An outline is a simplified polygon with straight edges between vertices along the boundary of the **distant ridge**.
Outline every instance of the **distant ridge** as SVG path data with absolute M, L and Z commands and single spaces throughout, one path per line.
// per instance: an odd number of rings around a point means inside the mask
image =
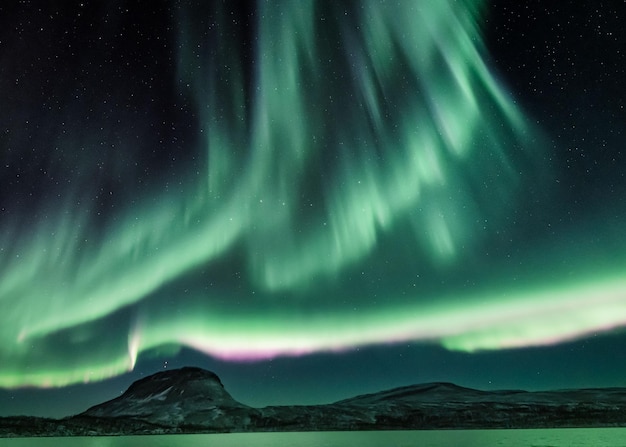
M 121 396 L 90 408 L 81 414 L 59 420 L 27 417 L 0 418 L 0 436 L 63 436 L 238 432 L 275 431 L 430 429 L 596 427 L 626 426 L 626 388 L 599 388 L 530 392 L 519 390 L 481 391 L 442 381 L 401 387 L 342 400 L 332 404 L 311 406 L 275 406 L 252 408 L 238 402 L 227 392 L 218 376 L 212 372 L 194 367 L 163 371 L 134 382 Z
M 462 396 L 465 399 L 470 396 L 478 396 L 490 393 L 488 392 L 462 387 L 448 382 L 434 382 L 400 387 L 384 391 L 361 395 L 339 401 L 336 403 L 347 404 L 355 403 L 362 404 L 372 404 L 388 400 L 408 401 L 412 400 L 440 402 L 446 399 L 454 399 Z

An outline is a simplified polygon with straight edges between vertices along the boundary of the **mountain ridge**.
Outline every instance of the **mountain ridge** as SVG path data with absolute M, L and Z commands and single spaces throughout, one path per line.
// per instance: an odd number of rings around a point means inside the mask
M 592 388 L 545 391 L 506 390 L 486 391 L 463 387 L 449 382 L 433 382 L 399 387 L 374 393 L 364 394 L 325 405 L 295 405 L 254 408 L 240 403 L 229 394 L 216 373 L 195 367 L 162 371 L 136 381 L 120 396 L 89 408 L 80 414 L 58 420 L 27 417 L 0 418 L 0 436 L 67 436 L 283 431 L 393 430 L 398 429 L 519 428 L 594 427 L 626 426 L 626 388 Z

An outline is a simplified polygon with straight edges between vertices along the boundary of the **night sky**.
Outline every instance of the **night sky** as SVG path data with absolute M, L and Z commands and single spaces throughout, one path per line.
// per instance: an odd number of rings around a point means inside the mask
M 626 386 L 626 234 L 626 144 L 626 2 L 518 1 L 335 1 L 144 1 L 3 1 L 0 10 L 0 415 L 66 416 L 121 394 L 133 380 L 166 368 L 194 365 L 215 371 L 235 398 L 250 405 L 327 403 L 361 393 L 427 381 L 449 381 L 478 389 Z

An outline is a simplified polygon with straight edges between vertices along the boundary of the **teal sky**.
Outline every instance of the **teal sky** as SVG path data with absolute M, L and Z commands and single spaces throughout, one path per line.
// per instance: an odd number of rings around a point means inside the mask
M 364 373 L 355 383 L 370 388 L 408 380 L 419 363 L 417 382 L 447 378 L 479 386 L 477 360 L 532 358 L 545 369 L 546 352 L 574 351 L 598 336 L 612 347 L 626 322 L 626 242 L 622 230 L 626 209 L 622 151 L 626 111 L 617 86 L 625 69 L 619 11 L 592 12 L 581 6 L 569 15 L 532 4 L 522 16 L 499 2 L 264 2 L 223 6 L 216 2 L 163 3 L 145 10 L 126 2 L 36 6 L 11 4 L 0 9 L 6 30 L 0 34 L 1 151 L 0 232 L 0 399 L 19 397 L 25 387 L 77 390 L 86 382 L 93 396 L 157 365 L 197 363 L 232 373 L 235 388 L 276 364 L 281 378 L 309 363 L 314 372 L 344 361 L 336 380 L 343 384 L 363 361 L 362 351 L 385 357 L 393 378 Z M 608 371 L 595 378 L 582 372 L 571 386 L 614 384 L 615 376 Z M 492 381 L 512 388 L 520 375 L 499 367 Z M 554 379 L 519 380 L 520 386 L 552 386 Z M 425 367 L 430 362 L 458 364 L 458 369 Z M 282 392 L 296 386 L 294 373 Z

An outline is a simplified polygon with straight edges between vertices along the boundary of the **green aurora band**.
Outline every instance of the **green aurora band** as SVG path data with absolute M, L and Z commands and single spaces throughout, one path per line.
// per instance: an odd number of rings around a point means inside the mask
M 181 12 L 179 75 L 184 94 L 192 97 L 201 116 L 204 144 L 194 150 L 206 155 L 206 174 L 199 182 L 185 181 L 179 192 L 134 198 L 134 206 L 122 207 L 105 231 L 91 235 L 91 212 L 57 204 L 55 217 L 35 224 L 27 237 L 21 237 L 17 222 L 6 224 L 2 246 L 0 293 L 0 387 L 55 386 L 107 378 L 132 369 L 139 354 L 188 346 L 223 359 L 246 360 L 349 349 L 370 344 L 412 341 L 439 343 L 450 349 L 469 351 L 550 344 L 626 325 L 626 283 L 610 258 L 593 270 L 585 262 L 544 273 L 561 261 L 526 247 L 510 256 L 511 217 L 525 202 L 526 184 L 543 185 L 546 169 L 538 167 L 542 140 L 487 68 L 479 27 L 480 3 L 443 0 L 421 7 L 421 2 L 365 2 L 344 14 L 343 7 L 302 2 L 260 2 L 254 69 L 246 67 L 225 38 L 215 37 L 210 54 L 198 53 L 199 33 L 190 13 Z M 248 94 L 241 86 L 251 82 Z

